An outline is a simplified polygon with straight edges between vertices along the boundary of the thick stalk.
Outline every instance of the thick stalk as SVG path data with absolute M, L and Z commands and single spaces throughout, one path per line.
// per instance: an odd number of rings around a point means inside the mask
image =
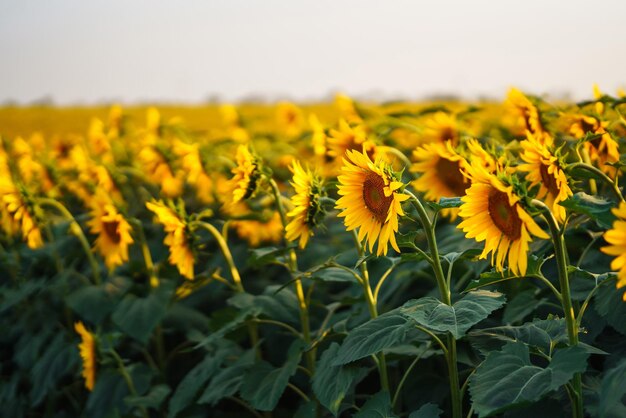
M 374 319 L 378 317 L 377 306 L 377 302 L 370 285 L 369 278 L 369 274 L 366 261 L 363 261 L 360 266 L 362 279 L 361 281 L 364 291 L 365 298 L 371 318 Z M 378 361 L 377 365 L 379 369 L 380 380 L 382 389 L 389 392 L 389 385 L 387 368 L 385 355 L 382 352 L 377 355 Z M 353 235 L 358 254 L 361 259 L 364 255 L 364 251 L 363 247 L 359 241 L 356 230 L 353 230 Z
M 55 208 L 59 212 L 70 222 L 70 230 L 78 239 L 87 257 L 91 267 L 95 284 L 97 285 L 101 284 L 99 267 L 97 261 L 96 261 L 88 241 L 82 229 L 72 214 L 59 202 L 53 199 L 45 198 L 37 199 L 37 203 L 42 206 L 47 206 Z
M 299 312 L 303 338 L 305 343 L 310 347 L 312 339 L 311 340 L 310 322 L 307 301 L 304 291 L 301 278 L 297 276 L 294 284 L 299 304 Z M 270 183 L 284 230 L 286 232 L 287 222 L 286 212 L 282 201 L 282 196 L 275 181 L 270 178 Z M 289 266 L 290 272 L 293 276 L 297 275 L 298 268 L 295 250 L 292 247 L 289 251 Z M 311 373 L 314 373 L 315 363 L 315 349 L 310 349 L 305 353 L 308 368 Z
M 548 207 L 543 202 L 536 200 L 532 200 L 533 205 L 543 210 L 543 214 L 548 224 L 555 250 L 559 280 L 562 306 L 565 318 L 570 347 L 578 345 L 578 327 L 572 303 L 567 268 L 567 257 L 565 244 L 562 232 L 554 216 Z M 573 384 L 575 402 L 573 406 L 573 416 L 577 418 L 582 418 L 584 413 L 581 376 L 578 372 L 573 379 L 572 386 Z
M 412 200 L 420 218 L 423 227 L 425 231 L 431 256 L 433 269 L 437 282 L 442 302 L 450 306 L 452 305 L 450 291 L 443 270 L 440 259 L 434 230 L 435 226 L 429 218 L 427 213 L 420 200 L 414 194 L 407 190 L 405 190 Z M 447 351 L 446 359 L 448 368 L 453 418 L 461 418 L 462 412 L 457 360 L 456 345 L 456 340 L 453 335 L 449 334 L 447 340 Z

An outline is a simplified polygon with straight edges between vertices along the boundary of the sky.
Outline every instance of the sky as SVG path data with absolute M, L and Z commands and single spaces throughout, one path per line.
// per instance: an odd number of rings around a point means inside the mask
M 591 97 L 593 82 L 609 94 L 626 85 L 626 1 L 620 0 L 503 0 L 443 1 L 297 0 L 188 0 L 172 1 L 150 0 L 0 0 L 0 103 L 11 101 L 26 104 L 46 99 L 62 105 L 119 102 L 131 104 L 149 102 L 199 103 L 214 99 L 233 102 L 249 99 L 313 101 L 327 98 L 340 91 L 358 98 L 391 99 L 417 99 L 441 95 L 454 95 L 470 99 L 485 97 L 502 98 L 511 85 L 533 94 L 582 99 Z

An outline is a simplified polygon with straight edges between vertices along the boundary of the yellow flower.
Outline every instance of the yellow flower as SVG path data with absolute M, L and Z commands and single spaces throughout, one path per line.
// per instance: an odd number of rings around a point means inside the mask
M 138 156 L 139 160 L 143 163 L 145 171 L 150 180 L 161 186 L 161 189 L 165 197 L 171 198 L 179 196 L 182 192 L 183 186 L 183 177 L 184 173 L 180 172 L 175 174 L 168 159 L 163 151 L 154 146 L 146 146 L 139 152 Z
M 10 223 L 13 231 L 19 230 L 21 233 L 29 248 L 34 249 L 42 247 L 43 243 L 41 232 L 38 226 L 33 213 L 33 209 L 13 182 L 9 176 L 0 176 L 0 203 L 6 222 Z
M 339 111 L 341 117 L 351 123 L 358 123 L 363 122 L 357 110 L 353 100 L 349 96 L 340 93 L 335 96 L 335 104 Z
M 156 215 L 159 223 L 163 225 L 166 235 L 164 242 L 169 248 L 170 252 L 169 259 L 170 264 L 175 265 L 178 269 L 181 275 L 188 279 L 194 279 L 194 256 L 191 244 L 191 239 L 188 233 L 188 226 L 175 211 L 167 206 L 161 201 L 146 202 L 146 207 Z
M 452 143 L 449 139 L 446 143 L 436 142 L 426 144 L 414 151 L 413 156 L 416 161 L 411 167 L 412 172 L 421 173 L 420 177 L 412 182 L 412 186 L 417 190 L 424 193 L 427 200 L 437 201 L 442 197 L 452 197 L 465 195 L 465 190 L 469 185 L 469 181 L 463 173 L 469 166 L 466 160 L 453 149 Z M 455 220 L 458 210 L 454 209 L 444 209 L 441 214 Z
M 236 203 L 249 198 L 253 196 L 257 188 L 261 174 L 259 170 L 258 160 L 250 151 L 247 145 L 239 145 L 237 149 L 236 158 L 237 165 L 231 171 L 234 175 L 230 181 L 232 192 L 232 203 Z
M 327 157 L 327 141 L 328 139 L 324 127 L 320 122 L 318 118 L 314 113 L 309 116 L 309 123 L 312 129 L 312 136 L 311 140 L 314 152 L 315 155 L 321 157 Z
M 153 107 L 149 107 L 146 112 L 146 127 L 147 131 L 153 134 L 158 136 L 161 124 L 161 117 L 160 113 L 157 108 Z
M 243 239 L 246 240 L 251 247 L 257 247 L 264 243 L 278 243 L 283 239 L 284 229 L 279 213 L 275 211 L 267 221 L 253 220 L 239 220 L 230 222 L 232 226 L 236 231 L 238 236 Z
M 611 211 L 619 218 L 613 223 L 613 228 L 605 232 L 604 238 L 610 245 L 601 248 L 601 251 L 612 256 L 616 256 L 611 263 L 611 270 L 618 270 L 618 276 L 617 287 L 618 289 L 626 286 L 626 203 L 621 202 L 619 208 L 615 208 Z M 626 293 L 622 296 L 626 302 Z
M 338 125 L 338 129 L 331 129 L 329 137 L 327 141 L 328 147 L 328 155 L 338 160 L 343 157 L 348 150 L 364 150 L 370 158 L 373 158 L 376 151 L 376 147 L 375 143 L 368 139 L 366 131 L 364 126 L 360 124 L 351 127 L 346 120 L 341 119 Z
M 78 346 L 83 363 L 82 375 L 85 380 L 85 387 L 90 391 L 92 391 L 95 385 L 96 373 L 96 348 L 94 335 L 85 328 L 84 324 L 80 320 L 74 324 L 75 331 L 81 336 L 81 342 Z
M 276 120 L 278 125 L 287 136 L 292 137 L 298 136 L 302 131 L 304 119 L 302 112 L 296 105 L 288 102 L 282 102 L 277 105 L 276 112 Z
M 593 84 L 593 90 L 594 98 L 597 100 L 601 99 L 603 96 L 603 94 L 597 84 Z M 601 115 L 604 113 L 604 103 L 600 101 L 595 102 L 595 109 L 598 114 Z
M 458 125 L 455 117 L 445 112 L 440 111 L 437 112 L 425 122 L 425 127 L 422 136 L 422 142 L 428 143 L 435 142 L 442 142 L 451 141 L 453 146 L 457 145 L 459 141 Z
M 317 173 L 312 173 L 307 167 L 306 171 L 297 160 L 294 160 L 290 168 L 293 173 L 293 180 L 291 183 L 294 188 L 296 193 L 291 197 L 291 202 L 294 207 L 291 211 L 287 213 L 287 216 L 292 219 L 286 227 L 286 238 L 289 242 L 298 239 L 300 248 L 304 249 L 309 239 L 313 234 L 312 229 L 320 222 L 319 218 L 323 213 L 321 209 L 319 201 L 322 191 L 322 181 Z
M 189 144 L 179 140 L 174 140 L 173 145 L 173 151 L 180 159 L 182 167 L 186 173 L 186 178 L 187 182 L 196 188 L 198 198 L 204 203 L 209 204 L 214 202 L 213 191 L 213 182 L 211 178 L 205 170 L 203 162 L 200 153 L 199 144 L 195 143 Z
M 230 104 L 222 104 L 219 109 L 220 114 L 226 128 L 226 134 L 232 138 L 236 141 L 244 143 L 249 140 L 249 135 L 247 131 L 242 127 L 241 120 L 239 113 L 237 109 L 234 105 Z
M 505 103 L 505 107 L 508 108 L 510 114 L 513 118 L 513 127 L 516 135 L 524 135 L 526 131 L 529 131 L 537 136 L 543 142 L 550 141 L 550 137 L 545 131 L 540 116 L 539 109 L 519 90 L 515 88 L 511 88 L 508 93 Z
M 91 218 L 88 222 L 91 232 L 98 235 L 95 242 L 95 246 L 103 257 L 106 265 L 111 270 L 127 261 L 128 261 L 128 248 L 134 241 L 131 235 L 131 226 L 121 213 L 117 209 L 109 197 L 103 193 L 95 195 L 91 200 Z
M 524 209 L 520 203 L 520 199 L 513 191 L 512 186 L 507 186 L 495 175 L 488 172 L 482 167 L 478 165 L 472 165 L 470 173 L 472 183 L 465 196 L 461 198 L 463 203 L 459 211 L 459 216 L 464 219 L 457 227 L 463 230 L 468 238 L 473 238 L 478 242 L 485 241 L 485 246 L 480 258 L 485 258 L 491 253 L 491 262 L 498 271 L 503 271 L 504 261 L 508 253 L 508 266 L 515 275 L 525 275 L 527 268 L 527 256 L 529 245 L 532 239 L 530 234 L 540 238 L 548 239 L 548 235 L 536 224 L 532 218 Z
M 342 197 L 337 201 L 336 208 L 344 210 L 337 216 L 345 217 L 344 223 L 349 231 L 359 228 L 358 237 L 359 241 L 367 241 L 371 253 L 374 245 L 378 238 L 377 256 L 387 254 L 389 243 L 396 251 L 400 252 L 396 242 L 395 234 L 398 230 L 398 216 L 405 216 L 401 204 L 410 197 L 397 191 L 405 185 L 401 182 L 396 180 L 389 169 L 380 161 L 372 162 L 366 152 L 347 150 L 342 169 L 343 174 L 338 177 L 338 194 Z
M 615 163 L 619 161 L 620 157 L 619 146 L 617 142 L 603 127 L 599 127 L 594 133 L 601 136 L 600 137 L 583 143 L 583 148 L 589 157 L 591 162 L 593 162 L 605 173 L 611 176 L 615 174 L 616 168 L 606 164 L 609 163 Z
M 544 199 L 546 204 L 550 207 L 557 221 L 561 223 L 565 222 L 566 210 L 559 203 L 565 200 L 573 194 L 568 184 L 567 178 L 556 156 L 552 154 L 548 147 L 542 144 L 529 132 L 527 132 L 527 139 L 520 144 L 524 150 L 520 157 L 527 163 L 521 165 L 517 168 L 521 171 L 527 172 L 526 179 L 531 182 L 531 187 L 539 185 L 538 199 Z
M 105 131 L 104 123 L 98 118 L 93 118 L 91 121 L 88 132 L 88 138 L 91 149 L 94 155 L 101 155 L 106 153 L 111 150 L 111 146 L 109 142 L 109 138 Z

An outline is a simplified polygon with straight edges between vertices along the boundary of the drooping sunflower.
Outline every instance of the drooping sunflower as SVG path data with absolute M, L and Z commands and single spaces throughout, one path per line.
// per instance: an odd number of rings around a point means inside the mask
M 146 207 L 156 215 L 159 223 L 163 225 L 166 235 L 164 242 L 169 248 L 170 252 L 169 259 L 170 264 L 175 265 L 178 269 L 181 275 L 188 279 L 194 279 L 194 255 L 192 247 L 192 241 L 187 224 L 178 213 L 161 201 L 146 202 Z
M 111 200 L 108 195 L 102 194 L 96 194 L 91 201 L 91 218 L 87 223 L 92 233 L 97 234 L 95 246 L 103 257 L 107 267 L 111 270 L 127 261 L 128 261 L 128 248 L 134 241 L 131 235 L 132 228 L 124 216 L 118 210 Z
M 22 238 L 32 250 L 43 246 L 43 241 L 40 229 L 36 221 L 35 210 L 33 206 L 22 192 L 13 182 L 9 174 L 5 176 L 0 176 L 0 203 L 4 220 L 10 227 L 13 232 L 21 231 Z
M 549 147 L 540 143 L 529 131 L 526 139 L 520 143 L 524 151 L 520 156 L 526 163 L 519 166 L 517 170 L 527 172 L 526 179 L 531 182 L 531 188 L 539 184 L 539 190 L 537 196 L 538 199 L 544 199 L 546 204 L 550 207 L 557 221 L 561 223 L 565 222 L 566 212 L 565 207 L 561 206 L 560 203 L 573 195 L 566 176 L 558 157 L 552 153 Z
M 95 385 L 96 373 L 96 344 L 94 335 L 85 328 L 84 324 L 80 321 L 77 321 L 74 326 L 75 330 L 81 338 L 81 342 L 78 346 L 83 365 L 82 375 L 85 380 L 85 387 L 90 391 L 92 391 Z
M 603 247 L 600 250 L 606 254 L 617 257 L 611 261 L 611 269 L 618 271 L 617 289 L 626 286 L 626 203 L 621 202 L 619 208 L 615 208 L 611 211 L 616 215 L 617 219 L 613 224 L 613 227 L 605 232 L 603 236 L 606 242 L 611 245 Z M 626 301 L 626 292 L 623 296 L 624 301 Z
M 237 203 L 253 196 L 257 190 L 258 182 L 261 177 L 258 158 L 252 154 L 247 145 L 239 145 L 236 154 L 236 166 L 231 171 L 234 175 L 230 181 L 232 192 L 232 204 Z
M 469 181 L 463 173 L 470 166 L 465 158 L 457 153 L 452 146 L 452 142 L 448 139 L 445 143 L 437 142 L 428 143 L 414 150 L 413 157 L 416 162 L 410 168 L 410 172 L 421 173 L 420 177 L 411 183 L 414 188 L 423 193 L 428 200 L 437 201 L 442 197 L 453 197 L 465 195 L 465 190 L 469 185 Z M 458 210 L 454 209 L 444 209 L 441 215 L 450 216 L 451 220 L 455 220 Z
M 520 202 L 520 197 L 515 194 L 512 186 L 506 184 L 495 175 L 488 172 L 480 165 L 474 164 L 470 169 L 471 186 L 466 191 L 466 195 L 460 199 L 464 202 L 460 208 L 459 215 L 463 220 L 457 227 L 465 232 L 467 238 L 473 238 L 478 242 L 485 241 L 485 246 L 480 258 L 485 258 L 491 252 L 491 262 L 498 271 L 503 271 L 504 262 L 508 254 L 508 266 L 514 274 L 523 276 L 526 272 L 529 244 L 532 240 L 531 234 L 539 238 L 547 239 L 548 235 L 540 228 L 522 206 Z
M 287 215 L 291 220 L 286 227 L 286 239 L 289 241 L 294 241 L 298 239 L 300 248 L 304 249 L 309 239 L 313 234 L 313 228 L 320 223 L 323 212 L 319 200 L 322 194 L 322 180 L 316 172 L 311 172 L 307 167 L 306 171 L 297 160 L 294 160 L 290 168 L 293 173 L 293 180 L 291 183 L 294 188 L 296 193 L 291 197 L 291 202 L 294 207 Z
M 177 172 L 172 166 L 172 159 L 164 149 L 158 146 L 144 146 L 137 156 L 142 163 L 147 176 L 152 181 L 160 186 L 163 193 L 166 197 L 171 198 L 177 197 L 182 193 L 184 183 L 183 178 L 184 172 Z
M 349 231 L 359 228 L 358 237 L 359 241 L 366 241 L 369 245 L 370 253 L 374 245 L 378 239 L 377 255 L 383 255 L 387 253 L 389 244 L 399 252 L 395 236 L 398 230 L 398 217 L 405 214 L 400 204 L 410 197 L 398 191 L 405 185 L 396 179 L 390 167 L 385 165 L 379 160 L 374 164 L 365 151 L 348 150 L 343 160 L 342 174 L 338 177 L 338 193 L 341 197 L 336 204 L 336 208 L 343 210 L 338 216 L 345 217 L 344 223 Z

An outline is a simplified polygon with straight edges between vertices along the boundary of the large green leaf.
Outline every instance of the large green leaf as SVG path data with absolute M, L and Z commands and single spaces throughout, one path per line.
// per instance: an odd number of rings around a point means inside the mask
M 492 312 L 505 304 L 505 298 L 501 293 L 481 290 L 468 293 L 461 299 L 450 306 L 445 304 L 433 297 L 427 297 L 407 302 L 400 310 L 403 314 L 412 319 L 420 325 L 432 331 L 444 333 L 449 332 L 457 339 L 462 338 L 470 328 L 484 319 Z
M 580 347 L 568 347 L 555 352 L 548 366 L 544 368 L 531 364 L 528 346 L 522 343 L 514 342 L 506 344 L 501 351 L 491 352 L 470 378 L 470 384 L 469 388 L 472 399 L 474 411 L 481 417 L 489 416 L 512 407 L 534 402 L 565 384 L 577 373 L 582 372 L 586 369 L 588 353 Z
M 615 282 L 612 280 L 599 288 L 594 298 L 594 306 L 597 312 L 614 328 L 622 334 L 626 335 L 626 304 L 623 299 L 626 292 L 626 288 L 616 289 L 613 284 Z
M 127 404 L 124 400 L 130 393 L 127 383 L 124 379 L 118 372 L 105 369 L 97 375 L 96 383 L 92 392 L 90 392 L 85 409 L 85 416 L 92 418 L 103 418 L 125 416 L 129 410 L 136 407 Z M 149 383 L 152 377 L 152 372 L 147 366 L 140 364 L 135 364 L 126 367 L 130 377 L 139 396 L 143 395 L 149 389 Z
M 409 416 L 409 418 L 440 418 L 442 411 L 437 404 L 427 403 L 422 405 L 419 409 L 413 412 Z
M 171 389 L 168 385 L 164 384 L 153 386 L 150 390 L 146 395 L 140 396 L 127 396 L 124 400 L 126 404 L 132 407 L 158 409 L 170 393 Z
M 296 371 L 302 355 L 302 351 L 304 344 L 301 340 L 296 340 L 291 345 L 287 354 L 287 360 L 282 367 L 276 368 L 264 361 L 253 366 L 246 374 L 241 389 L 241 394 L 255 409 L 263 411 L 270 411 L 274 409 L 287 386 L 290 378 Z
M 240 389 L 244 375 L 254 362 L 255 354 L 255 350 L 249 350 L 235 361 L 233 364 L 222 368 L 212 377 L 209 384 L 199 399 L 197 403 L 207 403 L 213 406 L 220 400 L 226 397 L 234 395 Z
M 528 262 L 526 274 L 525 276 L 518 276 L 512 273 L 508 268 L 501 272 L 494 270 L 482 273 L 479 278 L 470 282 L 464 291 L 466 292 L 505 281 L 516 279 L 520 279 L 524 277 L 530 277 L 540 275 L 542 266 L 550 257 L 544 259 L 533 254 L 528 257 Z
M 339 349 L 332 364 L 334 366 L 338 366 L 343 365 L 379 352 L 384 349 L 393 347 L 407 342 L 411 338 L 409 333 L 414 327 L 415 323 L 405 316 L 395 311 L 391 311 L 367 322 L 351 330 Z
M 171 294 L 171 290 L 162 285 L 145 297 L 138 297 L 133 294 L 127 294 L 117 306 L 112 315 L 113 322 L 125 333 L 135 339 L 145 344 L 151 336 L 154 329 L 159 324 L 166 313 L 168 304 Z
M 337 416 L 341 403 L 354 382 L 360 379 L 366 370 L 349 365 L 337 366 L 333 364 L 340 347 L 338 343 L 332 343 L 324 352 L 317 364 L 312 384 L 313 390 L 319 402 Z
M 83 287 L 72 293 L 66 298 L 66 302 L 71 309 L 78 314 L 80 318 L 85 320 L 93 324 L 100 324 L 108 314 L 112 311 L 115 306 L 116 301 L 112 294 L 109 293 L 104 286 L 99 286 L 92 285 Z
M 599 393 L 599 397 L 598 408 L 596 416 L 602 418 L 620 418 L 626 416 L 626 403 L 623 401 L 626 394 L 626 362 L 624 359 L 618 366 L 608 371 L 603 377 Z
M 76 346 L 68 343 L 65 339 L 63 334 L 59 333 L 48 345 L 42 355 L 33 366 L 31 375 L 32 383 L 31 402 L 35 406 L 42 402 L 46 396 L 50 391 L 55 390 L 60 379 L 65 375 L 74 370 L 79 370 L 78 361 L 78 354 Z
M 388 392 L 380 392 L 369 398 L 365 404 L 361 408 L 359 412 L 353 415 L 353 418 L 399 418 L 392 412 L 390 397 Z
M 560 205 L 574 212 L 586 215 L 596 222 L 601 228 L 607 229 L 611 228 L 614 220 L 616 219 L 614 214 L 610 211 L 617 205 L 615 203 L 596 196 L 589 195 L 583 192 L 579 192 L 564 201 L 560 202 Z

